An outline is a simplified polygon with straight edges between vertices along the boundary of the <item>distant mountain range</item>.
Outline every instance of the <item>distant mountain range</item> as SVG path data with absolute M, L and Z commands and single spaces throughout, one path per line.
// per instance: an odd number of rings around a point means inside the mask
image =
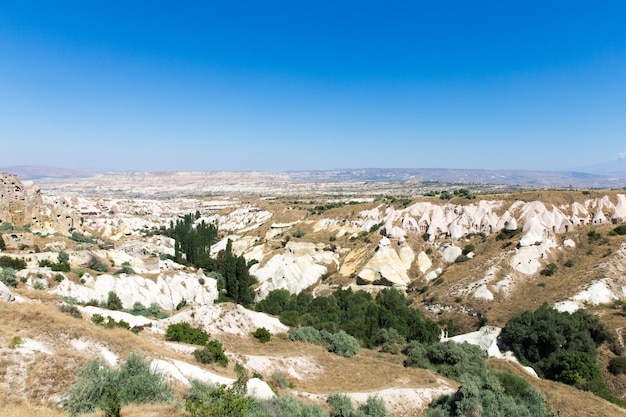
M 372 168 L 325 170 L 291 171 L 282 172 L 280 176 L 287 177 L 295 182 L 306 183 L 369 182 L 402 182 L 407 181 L 436 182 L 448 184 L 498 184 L 516 186 L 539 187 L 625 188 L 626 186 L 626 170 L 611 172 L 606 171 L 608 165 L 599 165 L 585 171 L 548 171 L 514 170 L 460 169 L 436 168 Z M 11 167 L 0 167 L 0 171 L 15 174 L 23 180 L 60 179 L 75 179 L 92 177 L 97 174 L 104 174 L 104 171 L 84 170 L 35 166 L 13 166 Z M 621 160 L 610 168 L 620 168 Z
M 36 180 L 42 178 L 81 178 L 90 177 L 99 173 L 97 170 L 75 169 L 41 166 L 20 165 L 16 166 L 0 167 L 0 172 L 5 172 L 17 175 L 22 180 Z
M 424 168 L 390 169 L 369 168 L 361 169 L 322 170 L 318 171 L 289 171 L 284 173 L 294 180 L 310 182 L 375 181 L 385 181 L 389 182 L 404 181 L 422 181 L 464 184 L 495 184 L 537 187 L 578 187 L 601 188 L 619 188 L 626 187 L 626 171 L 619 173 L 599 173 L 551 171 L 509 170 L 454 169 L 438 168 Z

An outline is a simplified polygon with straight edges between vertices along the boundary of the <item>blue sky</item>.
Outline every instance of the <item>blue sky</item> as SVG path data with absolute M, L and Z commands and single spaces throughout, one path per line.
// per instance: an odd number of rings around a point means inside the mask
M 626 2 L 532 1 L 348 2 L 128 1 L 35 2 L 6 0 L 0 3 L 0 166 L 35 165 L 112 170 L 286 170 L 378 167 L 385 168 L 466 168 L 566 170 L 626 157 Z

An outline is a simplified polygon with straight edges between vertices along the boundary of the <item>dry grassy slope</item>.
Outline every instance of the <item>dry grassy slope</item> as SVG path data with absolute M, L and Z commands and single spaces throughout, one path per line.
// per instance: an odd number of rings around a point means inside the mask
M 123 329 L 104 329 L 84 320 L 73 318 L 58 310 L 60 299 L 42 291 L 20 291 L 19 294 L 33 301 L 26 303 L 0 303 L 0 317 L 4 318 L 0 324 L 0 415 L 9 417 L 27 415 L 55 417 L 65 415 L 53 408 L 59 394 L 70 386 L 76 375 L 77 368 L 89 359 L 100 356 L 99 349 L 104 348 L 116 354 L 121 360 L 132 352 L 139 352 L 148 359 L 174 359 L 195 363 L 191 356 L 177 353 L 165 346 L 162 337 L 147 330 L 137 335 Z M 332 355 L 321 347 L 289 341 L 286 337 L 275 337 L 268 344 L 261 344 L 250 336 L 244 337 L 225 334 L 211 335 L 223 343 L 227 354 L 244 362 L 248 355 L 268 357 L 277 362 L 289 357 L 304 357 L 315 366 L 316 372 L 300 380 L 290 377 L 298 393 L 325 394 L 331 392 L 368 392 L 389 387 L 436 388 L 445 380 L 429 371 L 403 368 L 402 357 L 365 350 L 352 359 Z M 145 407 L 146 414 L 140 414 L 144 408 L 132 407 L 125 409 L 124 416 L 152 415 L 157 416 L 181 416 L 181 410 L 171 405 Z M 7 347 L 14 336 L 35 340 L 54 353 L 50 354 L 39 352 L 27 353 L 23 348 L 13 349 Z M 234 361 L 226 368 L 206 366 L 215 373 L 235 378 Z M 77 350 L 71 341 L 88 341 L 92 347 L 82 351 Z M 261 373 L 266 381 L 271 381 L 271 375 L 275 368 L 271 368 Z M 183 387 L 176 387 L 181 399 Z M 447 381 L 450 386 L 457 386 L 453 381 Z
M 434 302 L 458 308 L 462 306 L 485 315 L 490 325 L 502 326 L 513 316 L 527 310 L 534 310 L 546 302 L 550 305 L 565 300 L 584 289 L 594 280 L 605 277 L 617 278 L 615 271 L 624 262 L 620 259 L 613 259 L 621 245 L 626 242 L 626 236 L 608 236 L 614 225 L 599 226 L 583 226 L 558 237 L 560 242 L 565 239 L 572 239 L 576 244 L 576 248 L 553 249 L 543 263 L 555 263 L 558 268 L 553 276 L 544 276 L 539 273 L 532 275 L 525 275 L 515 271 L 509 265 L 519 235 L 508 240 L 498 241 L 495 236 L 489 236 L 484 240 L 478 236 L 456 244 L 462 246 L 470 242 L 476 246 L 476 256 L 467 262 L 445 266 L 443 275 L 444 281 L 440 284 L 431 283 L 425 293 L 411 296 L 417 303 L 426 304 Z M 476 282 L 482 279 L 489 267 L 499 267 L 492 284 L 508 275 L 515 277 L 516 287 L 509 295 L 504 295 L 494 290 L 495 301 L 484 301 L 467 294 L 467 289 L 476 287 Z M 587 234 L 591 229 L 601 233 L 608 241 L 589 242 Z M 571 260 L 574 266 L 568 267 L 564 264 Z
M 579 390 L 571 386 L 552 381 L 539 379 L 529 376 L 520 366 L 508 361 L 492 359 L 487 364 L 492 371 L 499 372 L 508 372 L 519 376 L 525 379 L 536 389 L 543 395 L 553 411 L 558 412 L 558 417 L 579 417 L 583 416 L 606 417 L 626 416 L 626 410 L 620 408 L 587 392 Z

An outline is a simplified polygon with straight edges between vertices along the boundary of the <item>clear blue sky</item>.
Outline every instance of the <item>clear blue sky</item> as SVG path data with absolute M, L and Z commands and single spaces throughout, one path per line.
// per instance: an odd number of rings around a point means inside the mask
M 175 1 L 4 1 L 0 3 L 0 166 L 24 164 L 114 170 L 262 170 L 271 171 L 373 167 L 527 169 L 563 170 L 611 160 L 626 151 L 626 1 L 408 1 L 404 2 L 336 1 Z

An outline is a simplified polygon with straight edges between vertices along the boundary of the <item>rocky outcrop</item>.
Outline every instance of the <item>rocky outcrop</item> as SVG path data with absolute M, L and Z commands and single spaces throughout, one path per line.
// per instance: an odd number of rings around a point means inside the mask
M 275 289 L 286 289 L 291 293 L 298 293 L 314 284 L 327 272 L 330 265 L 339 266 L 339 257 L 333 252 L 325 250 L 325 245 L 303 242 L 287 242 L 283 253 L 275 254 L 264 265 L 256 264 L 250 268 L 250 273 L 256 277 L 260 283 L 257 289 L 256 299 L 263 299 L 271 291 Z
M 0 224 L 7 222 L 17 226 L 29 225 L 32 231 L 59 232 L 67 235 L 71 230 L 80 226 L 80 219 L 70 202 L 64 198 L 54 201 L 48 200 L 44 198 L 38 186 L 34 183 L 27 186 L 20 181 L 17 176 L 5 173 L 1 173 L 0 178 Z
M 10 302 L 15 300 L 15 298 L 11 291 L 9 289 L 4 283 L 0 282 L 0 301 L 6 302 Z
M 363 269 L 357 276 L 357 284 L 364 285 L 372 284 L 379 285 L 405 287 L 410 283 L 410 279 L 407 274 L 408 267 L 391 245 L 389 239 L 382 238 L 374 255 L 367 263 Z
M 147 307 L 156 302 L 163 310 L 174 310 L 179 303 L 184 300 L 188 303 L 199 305 L 210 305 L 218 298 L 217 283 L 215 279 L 204 276 L 201 271 L 189 274 L 180 271 L 173 274 L 161 274 L 154 280 L 144 278 L 138 275 L 127 275 L 123 274 L 119 276 L 103 275 L 93 278 L 87 274 L 83 276 L 84 284 L 78 284 L 66 279 L 51 291 L 56 294 L 72 297 L 78 301 L 84 303 L 94 300 L 101 302 L 106 300 L 110 291 L 116 293 L 121 300 L 124 308 L 131 309 L 134 303 L 139 302 Z

